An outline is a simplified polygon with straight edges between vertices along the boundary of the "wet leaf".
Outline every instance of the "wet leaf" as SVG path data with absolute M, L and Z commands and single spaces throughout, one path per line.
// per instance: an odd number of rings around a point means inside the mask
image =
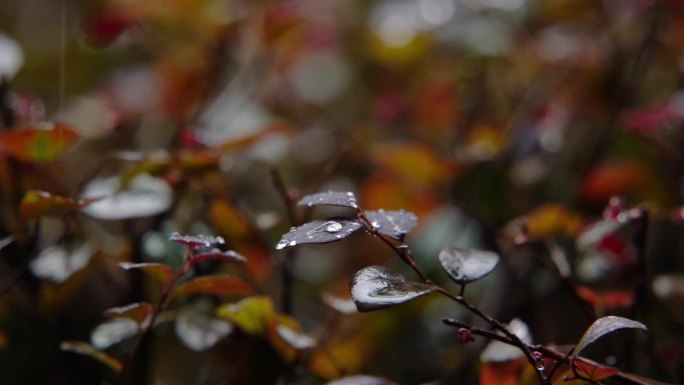
M 233 325 L 229 322 L 225 320 L 216 318 L 206 314 L 193 307 L 185 307 L 179 311 L 175 323 L 175 330 L 176 334 L 186 347 L 197 352 L 206 350 L 212 347 L 219 341 L 231 333 L 233 329 Z
M 582 372 L 588 377 L 595 380 L 599 380 L 614 376 L 619 373 L 618 368 L 611 366 L 600 364 L 600 363 L 584 359 L 577 359 L 573 361 L 573 365 L 580 371 Z
M 571 357 L 572 361 L 585 348 L 590 344 L 607 334 L 625 328 L 633 328 L 647 330 L 646 326 L 639 322 L 617 316 L 605 316 L 593 322 L 585 332 L 576 346 Z
M 374 228 L 379 232 L 395 239 L 402 240 L 417 224 L 417 218 L 415 214 L 403 210 L 395 211 L 386 211 L 381 209 L 377 211 L 364 211 L 364 214 Z
M 149 303 L 145 302 L 140 302 L 118 307 L 111 308 L 104 311 L 103 315 L 108 318 L 127 318 L 132 320 L 141 325 L 145 323 L 152 311 L 152 307 Z
M 76 247 L 67 247 L 63 245 L 53 245 L 41 250 L 37 257 L 30 263 L 29 268 L 34 275 L 40 278 L 48 279 L 56 283 L 62 283 L 72 275 L 86 266 L 95 252 L 94 248 L 89 244 L 82 244 Z
M 86 206 L 95 201 L 91 199 L 86 199 L 76 200 L 52 194 L 48 192 L 36 190 L 28 190 L 24 196 L 20 204 L 20 214 L 23 219 L 31 219 L 46 215 L 62 215 L 70 211 L 74 211 Z
M 138 269 L 144 272 L 149 275 L 163 286 L 167 285 L 171 279 L 173 275 L 173 270 L 167 265 L 159 263 L 138 263 L 122 262 L 118 264 L 118 265 L 125 270 Z
M 103 352 L 98 350 L 94 347 L 86 342 L 74 341 L 65 341 L 60 344 L 60 349 L 64 351 L 76 353 L 84 355 L 94 359 L 102 363 L 118 373 L 122 370 L 123 364 L 118 360 Z
M 264 296 L 250 296 L 234 304 L 226 304 L 219 307 L 216 313 L 221 317 L 230 321 L 236 326 L 246 333 L 254 335 L 264 335 L 270 321 L 275 316 L 275 311 L 272 300 L 268 297 Z
M 384 378 L 366 375 L 352 375 L 354 376 L 349 376 L 326 383 L 325 385 L 395 385 L 395 383 L 389 380 Z
M 616 232 L 627 223 L 626 221 L 610 220 L 599 220 L 587 226 L 581 231 L 576 240 L 576 245 L 579 250 L 587 250 L 596 247 L 606 237 Z
M 328 192 L 318 193 L 305 196 L 298 202 L 298 205 L 311 207 L 320 205 L 337 206 L 354 208 L 358 208 L 358 205 L 356 197 L 353 192 L 344 192 L 330 191 Z
M 253 289 L 239 278 L 230 276 L 202 276 L 187 282 L 179 286 L 174 292 L 174 296 L 187 295 L 218 295 L 249 294 L 253 293 Z
M 159 214 L 167 210 L 172 205 L 173 192 L 167 183 L 162 179 L 145 174 L 141 174 L 132 179 L 126 190 L 121 190 L 121 181 L 120 177 L 99 178 L 92 181 L 85 188 L 83 196 L 88 199 L 98 199 L 83 209 L 85 213 L 95 218 L 105 220 L 118 220 L 151 216 Z
M 105 349 L 119 342 L 138 334 L 140 330 L 139 325 L 131 319 L 127 318 L 115 318 L 99 325 L 91 332 L 91 344 L 98 349 Z
M 232 250 L 226 251 L 222 251 L 217 249 L 213 249 L 215 250 L 204 253 L 197 254 L 191 257 L 190 261 L 192 265 L 208 260 L 217 259 L 232 262 L 238 261 L 239 262 L 243 262 L 247 260 L 244 256 Z
M 349 299 L 345 299 L 334 296 L 330 293 L 324 292 L 321 296 L 321 300 L 328 306 L 333 309 L 343 314 L 354 314 L 358 312 L 355 304 L 353 300 Z
M 495 268 L 499 261 L 499 255 L 492 252 L 472 249 L 468 249 L 453 247 L 445 247 L 439 254 L 440 263 L 451 279 L 460 284 L 471 282 L 479 279 L 487 275 Z
M 79 136 L 73 128 L 67 125 L 60 123 L 47 123 L 42 127 L 21 128 L 16 130 L 0 132 L 0 149 L 17 159 L 24 161 L 36 163 L 48 162 L 56 159 L 78 140 Z
M 295 228 L 291 228 L 289 232 L 283 236 L 276 246 L 278 250 L 300 244 L 304 244 L 325 243 L 337 241 L 345 238 L 362 227 L 362 225 L 357 219 L 339 218 L 328 220 L 315 220 Z
M 170 236 L 169 240 L 182 244 L 192 249 L 202 248 L 220 245 L 224 244 L 225 240 L 221 236 L 201 235 L 182 235 L 176 232 L 175 232 Z
M 514 360 L 525 356 L 521 350 L 514 346 L 498 341 L 491 341 L 481 353 L 480 358 L 482 362 L 502 362 Z M 532 339 L 529 328 L 524 322 L 517 318 L 514 319 L 506 326 L 509 331 L 520 338 L 524 342 L 527 344 L 532 344 Z
M 406 302 L 435 291 L 435 287 L 430 285 L 410 281 L 405 277 L 401 275 L 393 273 L 384 267 L 380 266 L 371 266 L 358 271 L 353 277 L 351 281 L 351 289 L 352 299 L 360 312 L 376 310 L 392 306 Z
M 316 344 L 316 340 L 313 338 L 305 334 L 298 331 L 294 330 L 283 324 L 278 324 L 276 327 L 276 331 L 281 338 L 293 348 L 299 350 L 308 349 L 314 347 Z

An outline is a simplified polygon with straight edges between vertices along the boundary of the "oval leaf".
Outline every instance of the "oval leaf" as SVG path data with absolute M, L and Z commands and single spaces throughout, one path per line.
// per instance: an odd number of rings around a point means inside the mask
M 246 333 L 254 335 L 260 335 L 264 333 L 270 321 L 275 316 L 275 311 L 273 303 L 269 297 L 263 296 L 251 296 L 240 301 L 234 304 L 226 304 L 219 307 L 216 313 L 221 317 L 230 321 Z
M 194 249 L 215 246 L 224 244 L 225 240 L 221 236 L 200 235 L 182 235 L 177 232 L 175 232 L 170 236 L 169 240 L 183 244 L 188 247 Z
M 340 218 L 328 220 L 314 220 L 298 227 L 291 228 L 289 232 L 283 236 L 276 246 L 278 250 L 300 244 L 329 243 L 340 240 L 348 236 L 362 227 L 362 225 L 358 220 L 346 218 Z
M 408 281 L 406 277 L 393 273 L 384 267 L 380 266 L 371 266 L 358 271 L 353 277 L 351 281 L 351 291 L 352 299 L 360 312 L 376 310 L 392 306 L 406 302 L 418 297 L 431 293 L 436 290 L 434 286 L 416 282 Z
M 330 191 L 328 192 L 318 193 L 305 196 L 298 202 L 298 205 L 311 207 L 320 205 L 337 206 L 354 208 L 358 208 L 358 205 L 356 197 L 353 192 L 344 192 Z
M 386 211 L 381 209 L 377 211 L 364 211 L 364 214 L 374 228 L 379 232 L 392 238 L 400 240 L 404 238 L 410 231 L 414 229 L 417 224 L 417 216 L 413 213 L 402 210 L 396 211 Z
M 487 275 L 495 268 L 499 261 L 499 255 L 493 252 L 471 249 L 467 249 L 455 247 L 448 247 L 443 249 L 439 254 L 440 263 L 451 279 L 460 284 L 471 282 L 479 279 Z
M 29 268 L 34 275 L 41 278 L 48 279 L 56 283 L 62 283 L 75 273 L 86 267 L 91 258 L 95 253 L 95 249 L 88 243 L 79 245 L 54 245 L 47 247 L 41 251 L 35 259 L 30 263 Z
M 197 352 L 206 350 L 214 346 L 217 342 L 231 333 L 233 329 L 233 325 L 230 322 L 210 316 L 192 307 L 186 307 L 179 311 L 178 315 L 175 322 L 175 330 L 176 334 L 186 347 Z
M 117 343 L 135 335 L 140 331 L 139 325 L 133 320 L 126 318 L 115 318 L 99 325 L 91 332 L 91 344 L 98 349 L 105 349 Z
M 389 380 L 384 378 L 366 375 L 352 375 L 354 376 L 349 376 L 326 383 L 325 385 L 395 385 L 395 383 Z
M 117 373 L 121 372 L 123 365 L 120 361 L 103 352 L 98 350 L 88 343 L 79 341 L 65 341 L 60 344 L 60 349 L 64 351 L 76 353 L 84 355 L 94 359 L 104 364 L 109 367 Z
M 276 326 L 276 330 L 279 336 L 289 345 L 293 348 L 298 350 L 302 350 L 311 348 L 316 346 L 316 340 L 313 338 L 305 334 L 295 330 L 281 323 Z
M 181 285 L 175 290 L 174 294 L 175 296 L 186 295 L 219 295 L 242 294 L 249 294 L 253 293 L 253 289 L 248 285 L 238 278 L 230 276 L 205 276 L 196 278 Z
M 151 216 L 159 214 L 167 210 L 172 204 L 173 193 L 167 182 L 162 179 L 145 174 L 140 174 L 130 181 L 127 189 L 120 191 L 122 181 L 120 177 L 100 178 L 91 181 L 85 188 L 83 196 L 97 200 L 83 209 L 85 213 L 95 218 L 105 220 L 118 220 Z
M 34 127 L 0 132 L 0 147 L 8 154 L 20 160 L 35 163 L 48 162 L 57 158 L 79 139 L 79 136 L 73 128 L 65 124 L 49 122 L 42 127 Z
M 201 262 L 206 260 L 217 259 L 228 261 L 236 261 L 243 262 L 247 260 L 244 256 L 232 250 L 226 251 L 222 251 L 215 249 L 209 252 L 197 254 L 190 258 L 190 263 L 193 265 Z
M 573 361 L 580 352 L 590 344 L 607 334 L 620 329 L 631 328 L 647 330 L 646 326 L 639 322 L 618 316 L 605 316 L 593 322 L 585 332 L 576 346 L 571 357 Z
M 111 308 L 104 311 L 103 315 L 108 318 L 126 318 L 130 319 L 134 321 L 140 325 L 144 323 L 148 318 L 152 311 L 152 307 L 149 303 L 145 302 L 140 302 L 118 307 Z
M 173 274 L 173 270 L 167 265 L 159 263 L 138 263 L 122 262 L 117 265 L 125 270 L 137 269 L 141 270 L 163 285 L 167 285 L 171 279 Z

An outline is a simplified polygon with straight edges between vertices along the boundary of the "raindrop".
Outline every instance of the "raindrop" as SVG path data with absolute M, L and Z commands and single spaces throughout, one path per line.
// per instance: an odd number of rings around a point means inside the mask
M 379 228 L 380 226 L 380 224 L 376 221 L 374 221 L 370 224 L 375 228 Z
M 543 361 L 542 360 L 538 360 L 536 363 L 536 367 L 538 371 L 543 372 L 545 369 L 545 365 Z
M 336 233 L 342 230 L 343 226 L 340 223 L 332 221 L 330 222 L 328 222 L 328 223 L 325 230 L 329 233 Z
M 276 249 L 279 250 L 280 250 L 286 247 L 288 243 L 287 241 L 281 241 L 276 245 Z
M 297 242 L 293 240 L 294 241 L 290 241 L 289 244 L 289 246 L 294 246 L 298 243 Z

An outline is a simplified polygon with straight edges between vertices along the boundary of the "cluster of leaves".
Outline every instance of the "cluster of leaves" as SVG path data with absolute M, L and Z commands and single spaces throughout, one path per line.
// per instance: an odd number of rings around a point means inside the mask
M 89 2 L 0 3 L 0 370 L 0 383 L 331 383 L 335 384 L 444 383 L 490 384 L 637 383 L 682 382 L 684 339 L 681 328 L 684 288 L 682 253 L 682 123 L 681 59 L 684 55 L 684 8 L 676 1 L 553 0 L 287 1 L 206 0 L 166 2 L 101 0 Z M 593 342 L 618 328 L 645 329 L 646 333 L 625 332 Z

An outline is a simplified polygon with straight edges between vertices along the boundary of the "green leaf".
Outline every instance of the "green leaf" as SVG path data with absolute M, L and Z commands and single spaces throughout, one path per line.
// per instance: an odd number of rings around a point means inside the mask
M 38 163 L 49 162 L 57 158 L 79 139 L 78 133 L 70 126 L 60 123 L 49 122 L 40 127 L 21 128 L 14 130 L 0 132 L 0 148 L 13 157 L 20 160 L 29 162 Z
M 221 317 L 230 321 L 236 326 L 246 333 L 254 335 L 264 335 L 268 327 L 269 323 L 276 313 L 271 298 L 264 296 L 251 296 L 240 301 L 234 304 L 224 304 L 217 309 L 217 314 Z
M 118 373 L 120 373 L 124 365 L 118 360 L 103 352 L 98 350 L 91 345 L 85 342 L 75 341 L 65 341 L 60 344 L 60 349 L 64 351 L 76 353 L 84 355 L 94 359 L 102 363 Z

